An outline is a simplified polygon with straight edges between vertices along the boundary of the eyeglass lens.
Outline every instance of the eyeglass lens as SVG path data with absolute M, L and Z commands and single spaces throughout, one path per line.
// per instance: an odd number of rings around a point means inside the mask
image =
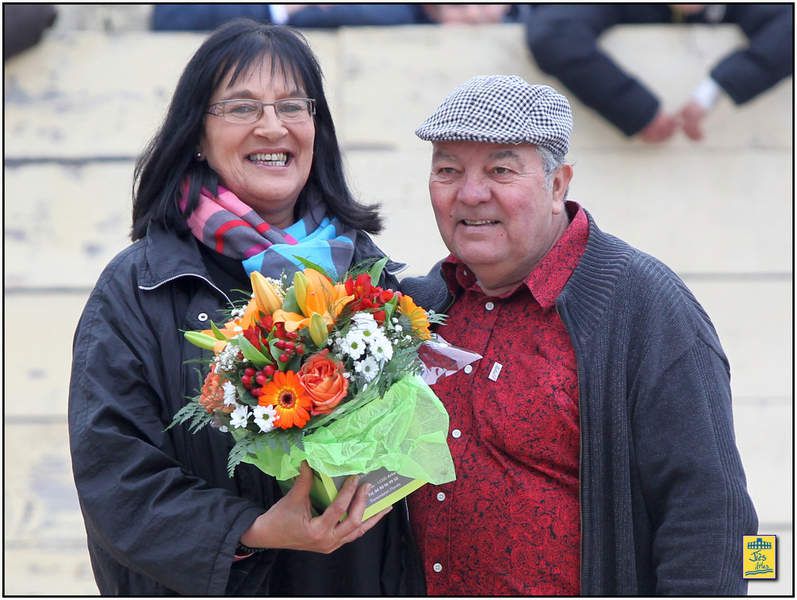
M 308 99 L 285 98 L 271 103 L 263 103 L 252 100 L 231 100 L 217 103 L 220 114 L 226 121 L 233 123 L 254 123 L 262 118 L 266 106 L 273 106 L 277 116 L 281 121 L 296 122 L 308 119 L 312 113 L 312 101 Z

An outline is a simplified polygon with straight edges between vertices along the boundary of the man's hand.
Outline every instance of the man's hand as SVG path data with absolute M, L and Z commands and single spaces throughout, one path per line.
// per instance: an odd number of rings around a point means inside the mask
M 694 100 L 687 103 L 680 111 L 678 115 L 681 127 L 686 135 L 691 139 L 695 141 L 703 140 L 704 135 L 702 127 L 702 122 L 708 112 L 699 104 Z
M 258 548 L 279 548 L 310 551 L 327 554 L 358 538 L 373 527 L 390 511 L 389 507 L 363 522 L 362 517 L 366 505 L 369 483 L 357 488 L 357 477 L 349 476 L 331 505 L 318 517 L 312 517 L 309 494 L 312 483 L 312 471 L 305 461 L 301 467 L 300 474 L 289 492 L 267 511 L 259 516 L 252 525 L 241 537 L 240 542 L 247 546 Z M 344 513 L 348 513 L 345 520 L 340 520 Z
M 639 132 L 638 137 L 643 141 L 647 143 L 660 143 L 666 141 L 674 134 L 678 127 L 678 121 L 672 116 L 660 110 L 649 124 Z

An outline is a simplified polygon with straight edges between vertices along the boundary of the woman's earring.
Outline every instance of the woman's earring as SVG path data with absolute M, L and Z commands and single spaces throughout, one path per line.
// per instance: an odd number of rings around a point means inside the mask
M 195 159 L 198 161 L 200 161 L 204 158 L 203 157 L 202 153 L 198 151 L 195 155 Z

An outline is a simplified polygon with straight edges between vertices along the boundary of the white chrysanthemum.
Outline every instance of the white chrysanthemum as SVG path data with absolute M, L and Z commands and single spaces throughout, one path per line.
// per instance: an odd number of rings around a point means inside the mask
M 351 319 L 351 329 L 363 332 L 368 332 L 369 335 L 375 333 L 379 326 L 371 313 L 365 312 L 358 312 L 353 315 Z
M 230 430 L 224 425 L 220 425 L 218 429 L 219 429 L 219 431 L 223 433 L 226 433 Z
M 369 345 L 370 355 L 376 358 L 379 362 L 383 364 L 391 359 L 393 355 L 393 347 L 389 339 L 380 332 L 370 341 Z
M 233 406 L 237 407 L 237 397 L 238 399 L 237 391 L 234 385 L 230 381 L 225 381 L 222 387 L 223 391 L 223 404 L 226 406 Z
M 272 405 L 266 406 L 257 406 L 253 408 L 254 422 L 260 429 L 262 433 L 266 433 L 274 429 L 277 418 L 276 408 Z
M 237 428 L 246 428 L 250 414 L 249 407 L 245 405 L 238 405 L 235 410 L 230 413 L 230 426 Z
M 217 367 L 217 371 L 231 372 L 235 370 L 239 349 L 235 344 L 228 343 L 222 351 L 216 356 L 215 361 Z
M 345 337 L 341 338 L 338 342 L 342 353 L 349 356 L 355 360 L 363 356 L 366 349 L 366 342 L 360 331 L 354 329 L 349 331 Z
M 368 382 L 372 381 L 379 373 L 379 363 L 373 356 L 369 356 L 355 364 L 355 370 Z

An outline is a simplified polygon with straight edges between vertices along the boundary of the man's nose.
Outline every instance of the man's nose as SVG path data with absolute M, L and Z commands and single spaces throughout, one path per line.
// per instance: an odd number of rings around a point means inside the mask
M 490 197 L 490 189 L 483 177 L 479 176 L 466 176 L 462 184 L 457 193 L 457 199 L 464 203 L 474 204 L 487 201 Z

